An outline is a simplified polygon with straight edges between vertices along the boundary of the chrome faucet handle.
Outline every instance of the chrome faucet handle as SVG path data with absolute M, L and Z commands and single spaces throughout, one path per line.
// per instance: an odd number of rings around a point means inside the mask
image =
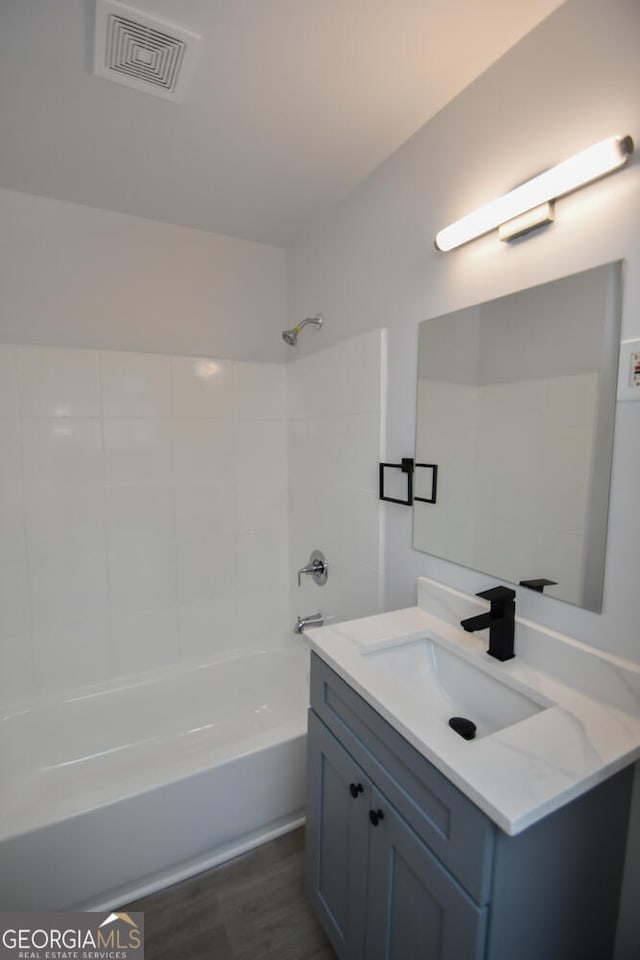
M 316 570 L 316 563 L 314 562 L 313 564 L 309 564 L 298 570 L 297 577 L 298 586 L 301 586 L 301 576 L 304 574 L 315 574 Z
M 322 552 L 318 550 L 313 550 L 310 556 L 309 563 L 299 570 L 298 569 L 297 578 L 298 586 L 301 586 L 301 575 L 311 575 L 315 583 L 321 586 L 326 583 L 328 575 L 328 564 Z

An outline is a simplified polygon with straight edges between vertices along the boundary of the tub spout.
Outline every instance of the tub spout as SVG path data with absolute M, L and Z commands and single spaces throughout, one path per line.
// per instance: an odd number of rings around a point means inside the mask
M 313 615 L 305 617 L 298 616 L 293 629 L 294 634 L 302 634 L 306 627 L 319 627 L 323 625 L 324 619 L 322 613 L 318 613 Z

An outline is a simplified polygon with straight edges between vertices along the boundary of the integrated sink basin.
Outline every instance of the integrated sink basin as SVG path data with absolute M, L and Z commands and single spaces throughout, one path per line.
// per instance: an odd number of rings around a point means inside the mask
M 330 625 L 308 632 L 312 651 L 425 759 L 510 836 L 523 831 L 606 780 L 640 757 L 640 669 L 637 664 L 614 658 L 528 620 L 515 618 L 515 658 L 502 662 L 487 655 L 486 639 L 462 631 L 460 622 L 481 607 L 474 598 L 422 577 L 417 587 L 421 605 Z M 466 724 L 457 732 L 448 725 L 452 717 L 464 717 L 476 725 L 476 739 L 465 740 Z M 325 689 L 327 713 L 341 709 Z
M 380 649 L 371 650 L 363 649 L 362 654 L 370 667 L 384 675 L 386 682 L 394 684 L 404 696 L 421 700 L 426 710 L 446 724 L 453 717 L 462 717 L 472 721 L 476 726 L 476 739 L 484 737 L 531 717 L 545 709 L 547 704 L 539 703 L 520 691 L 510 687 L 487 671 L 452 652 L 431 638 L 413 639 Z

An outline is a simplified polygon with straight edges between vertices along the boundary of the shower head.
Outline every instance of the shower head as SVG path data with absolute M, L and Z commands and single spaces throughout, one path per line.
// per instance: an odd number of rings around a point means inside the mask
M 298 335 L 304 326 L 311 323 L 319 328 L 323 325 L 323 316 L 319 313 L 316 317 L 304 319 L 299 325 L 289 330 L 283 331 L 282 336 L 286 343 L 292 346 L 297 344 Z

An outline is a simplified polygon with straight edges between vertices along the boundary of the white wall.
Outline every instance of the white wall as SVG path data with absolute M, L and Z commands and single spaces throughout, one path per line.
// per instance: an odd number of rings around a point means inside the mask
M 323 345 L 369 329 L 388 327 L 389 387 L 387 426 L 387 457 L 395 460 L 414 451 L 418 323 L 422 320 L 606 262 L 624 258 L 622 337 L 640 337 L 640 163 L 637 156 L 625 170 L 556 203 L 556 223 L 542 233 L 508 246 L 489 236 L 446 256 L 433 250 L 436 230 L 549 166 L 608 135 L 629 133 L 640 143 L 640 6 L 636 0 L 570 0 L 508 53 L 381 166 L 331 217 L 288 251 L 290 319 L 320 309 L 324 314 Z M 603 612 L 599 615 L 520 590 L 518 600 L 520 613 L 606 650 L 640 661 L 639 560 L 640 403 L 625 403 L 617 408 Z M 411 510 L 386 504 L 386 604 L 391 609 L 415 602 L 415 577 L 421 573 L 471 592 L 487 587 L 491 578 L 411 550 Z M 634 904 L 640 879 L 640 847 L 630 846 L 618 955 L 625 960 L 638 956 L 640 925 Z M 640 819 L 640 794 L 634 805 L 635 837 Z M 309 337 L 299 347 L 303 354 L 316 348 Z
M 34 698 L 190 661 L 202 661 L 239 648 L 281 644 L 288 630 L 287 462 L 285 365 L 124 352 L 0 346 L 0 704 Z
M 285 325 L 285 252 L 280 248 L 50 199 L 0 189 L 0 342 L 45 344 L 211 356 L 251 360 L 284 361 L 286 348 L 279 334 Z
M 438 228 L 549 165 L 608 134 L 630 132 L 640 141 L 640 62 L 636 54 L 640 25 L 640 8 L 634 0 L 570 0 L 388 159 L 322 226 L 289 250 L 289 317 L 320 309 L 324 312 L 323 345 L 367 329 L 388 327 L 389 381 L 387 456 L 394 460 L 414 450 L 418 324 L 421 320 L 599 264 L 624 258 L 622 337 L 640 336 L 640 164 L 636 157 L 629 168 L 557 203 L 555 224 L 543 233 L 512 245 L 500 244 L 493 235 L 447 255 L 435 252 L 432 239 Z M 640 660 L 637 589 L 640 516 L 636 503 L 640 465 L 640 404 L 619 404 L 616 429 L 603 615 L 596 615 L 528 592 L 518 599 L 521 613 L 620 655 Z M 411 550 L 411 510 L 390 505 L 386 509 L 386 603 L 392 609 L 415 601 L 415 577 L 421 573 L 474 592 L 488 585 L 486 577 Z M 317 343 L 310 337 L 300 341 L 300 352 L 312 351 Z

